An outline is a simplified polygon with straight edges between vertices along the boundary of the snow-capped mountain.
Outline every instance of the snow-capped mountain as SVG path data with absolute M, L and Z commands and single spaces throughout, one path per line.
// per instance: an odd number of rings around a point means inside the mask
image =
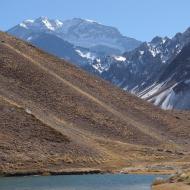
M 156 36 L 151 42 L 144 42 L 134 49 L 126 52 L 121 55 L 120 53 L 126 48 L 125 45 L 131 43 L 125 43 L 127 38 L 122 36 L 115 28 L 102 25 L 94 21 L 79 19 L 65 20 L 67 21 L 52 20 L 45 18 L 39 18 L 35 20 L 27 20 L 11 29 L 8 32 L 18 37 L 28 41 L 48 52 L 70 61 L 80 67 L 109 81 L 125 90 L 130 92 L 165 109 L 190 109 L 189 97 L 190 92 L 189 88 L 190 84 L 189 73 L 189 61 L 188 52 L 190 48 L 184 47 L 190 43 L 190 27 L 183 33 L 178 33 L 172 38 L 164 37 L 164 38 Z M 119 39 L 125 39 L 121 42 Z
M 182 50 L 182 48 L 190 42 L 190 28 L 183 33 L 179 33 L 175 35 L 172 39 L 166 38 L 156 37 L 150 42 L 146 42 L 142 44 L 137 48 L 133 51 L 124 53 L 125 60 L 121 62 L 115 60 L 111 62 L 109 61 L 109 66 L 106 70 L 101 72 L 103 78 L 110 81 L 114 84 L 124 89 L 145 99 L 161 87 L 163 83 L 157 82 L 168 66 Z M 149 100 L 157 105 L 161 105 L 149 98 Z M 103 62 L 102 60 L 102 65 L 108 65 L 105 61 L 105 58 Z M 168 107 L 162 107 L 165 108 L 172 108 L 172 106 Z M 180 71 L 176 71 L 177 73 Z
M 29 19 L 24 21 L 18 25 L 18 26 L 22 27 L 26 29 L 29 29 L 35 32 L 39 32 L 39 31 L 43 32 L 48 30 L 51 31 L 55 31 L 62 27 L 63 23 L 57 19 L 56 20 L 50 19 L 49 19 L 46 17 L 40 17 L 34 20 Z
M 76 18 L 64 21 L 48 19 L 47 17 L 41 17 L 34 20 L 26 20 L 14 27 L 7 32 L 18 37 L 26 40 L 32 38 L 31 32 L 44 32 L 52 34 L 57 36 L 61 38 L 66 41 L 67 41 L 76 46 L 79 46 L 91 49 L 91 50 L 99 52 L 103 52 L 107 54 L 118 54 L 127 51 L 131 50 L 139 46 L 141 42 L 131 38 L 123 36 L 116 28 L 108 26 L 103 25 L 97 22 L 91 20 Z

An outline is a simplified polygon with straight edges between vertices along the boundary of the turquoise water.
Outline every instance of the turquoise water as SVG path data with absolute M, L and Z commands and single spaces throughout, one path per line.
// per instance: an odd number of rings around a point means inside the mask
M 139 175 L 109 174 L 97 175 L 75 175 L 53 176 L 38 176 L 18 177 L 0 178 L 0 190 L 151 190 L 151 184 L 157 177 L 161 177 L 165 178 L 167 176 L 149 175 Z

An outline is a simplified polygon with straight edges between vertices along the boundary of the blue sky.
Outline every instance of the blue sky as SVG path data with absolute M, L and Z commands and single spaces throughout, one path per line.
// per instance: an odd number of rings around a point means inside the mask
M 124 35 L 144 41 L 150 41 L 155 35 L 166 36 L 173 36 L 175 33 L 184 31 L 188 27 L 190 26 L 190 0 L 0 0 L 0 30 L 6 30 L 26 19 L 39 17 L 40 16 L 46 16 L 50 18 L 67 19 L 75 17 L 85 18 L 95 20 L 103 24 L 117 27 Z

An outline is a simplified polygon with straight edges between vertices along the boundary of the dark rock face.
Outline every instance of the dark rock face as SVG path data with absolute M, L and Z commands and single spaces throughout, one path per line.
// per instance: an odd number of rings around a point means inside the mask
M 181 109 L 186 110 L 190 109 L 190 44 L 183 48 L 181 52 L 168 66 L 160 77 L 157 83 L 164 83 L 162 87 L 162 89 L 166 89 L 169 93 L 164 99 L 164 101 L 167 105 L 173 109 Z M 170 85 L 168 84 L 174 84 L 169 89 L 166 87 Z M 155 96 L 155 100 L 158 95 L 160 94 L 156 94 Z
M 188 101 L 189 95 L 189 82 L 190 76 L 189 63 L 190 49 L 188 44 L 190 41 L 190 29 L 188 29 L 183 33 L 178 33 L 174 38 L 170 39 L 166 37 L 164 38 L 156 37 L 149 43 L 144 43 L 134 50 L 130 52 L 126 52 L 123 56 L 127 59 L 123 62 L 116 62 L 110 63 L 110 67 L 102 73 L 102 77 L 107 80 L 108 80 L 122 88 L 143 98 L 148 100 L 156 105 L 160 106 L 164 109 L 190 109 Z

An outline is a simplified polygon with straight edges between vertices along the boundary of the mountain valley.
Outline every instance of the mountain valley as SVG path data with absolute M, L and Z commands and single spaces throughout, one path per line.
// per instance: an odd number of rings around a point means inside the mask
M 0 108 L 1 115 L 0 142 L 0 160 L 1 164 L 0 171 L 1 175 L 51 174 L 77 171 L 81 172 L 98 171 L 104 172 L 107 171 L 112 172 L 133 167 L 134 168 L 144 168 L 150 172 L 160 172 L 159 168 L 173 172 L 178 168 L 185 168 L 189 167 L 190 148 L 189 133 L 190 120 L 188 112 L 178 112 L 164 111 L 137 97 L 123 91 L 117 87 L 95 76 L 89 74 L 70 63 L 44 52 L 33 45 L 2 32 L 0 34 Z
M 164 38 L 156 36 L 151 42 L 142 42 L 122 36 L 115 28 L 106 26 L 94 21 L 76 18 L 64 21 L 48 19 L 47 17 L 41 17 L 35 20 L 27 20 L 9 30 L 8 33 L 25 40 L 42 49 L 49 53 L 64 59 L 93 74 L 98 76 L 127 91 L 160 107 L 163 109 L 171 109 L 190 110 L 190 104 L 188 100 L 189 89 L 188 82 L 189 71 L 181 65 L 178 65 L 177 75 L 180 75 L 180 72 L 187 72 L 185 79 L 172 79 L 173 81 L 169 83 L 171 75 L 165 76 L 165 80 L 162 80 L 162 75 L 166 75 L 168 69 L 175 68 L 175 60 L 190 42 L 190 31 L 189 27 L 184 33 L 178 33 L 172 38 L 164 37 Z M 178 90 L 177 94 L 173 92 L 173 88 L 183 89 L 183 92 Z M 184 100 L 179 100 L 185 96 Z M 76 34 L 80 36 L 74 37 Z M 187 66 L 188 68 L 188 62 L 186 62 Z

